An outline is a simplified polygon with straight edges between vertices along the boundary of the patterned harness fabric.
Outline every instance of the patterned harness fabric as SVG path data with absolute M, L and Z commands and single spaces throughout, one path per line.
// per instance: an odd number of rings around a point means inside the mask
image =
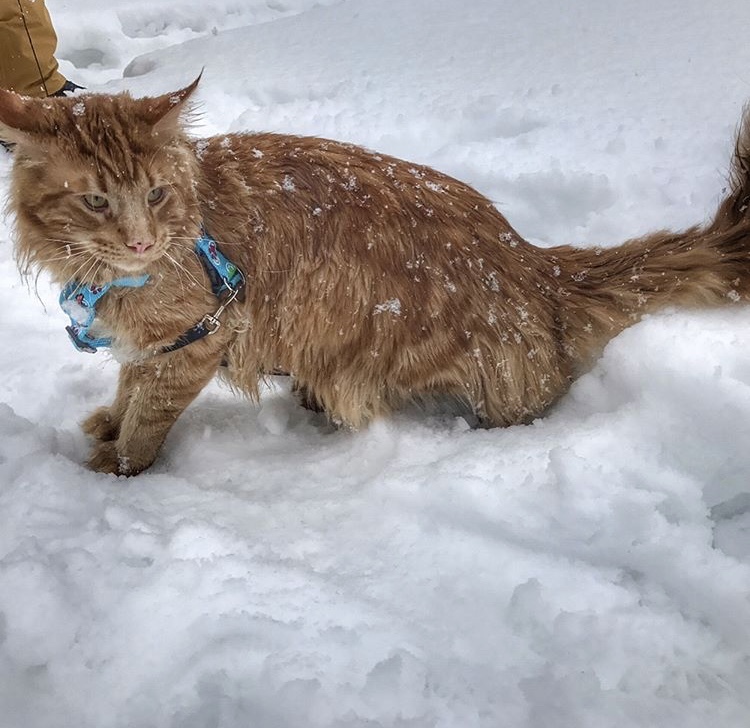
M 59 297 L 60 306 L 70 319 L 70 324 L 66 330 L 75 348 L 85 353 L 94 353 L 100 348 L 112 346 L 112 338 L 97 336 L 90 331 L 96 320 L 96 305 L 112 287 L 123 287 L 136 288 L 144 286 L 150 279 L 150 275 L 145 275 L 119 278 L 100 286 L 93 284 L 83 284 L 73 281 L 64 288 Z M 195 244 L 195 251 L 210 279 L 213 295 L 224 302 L 213 316 L 208 315 L 178 338 L 173 344 L 162 348 L 161 353 L 173 351 L 214 332 L 220 326 L 217 317 L 243 290 L 246 281 L 241 271 L 221 253 L 215 240 L 203 230 Z M 207 320 L 212 326 L 206 326 Z
M 90 334 L 90 330 L 94 323 L 96 316 L 96 304 L 113 286 L 134 288 L 141 287 L 149 280 L 148 274 L 138 277 L 127 277 L 116 279 L 109 283 L 103 285 L 71 283 L 66 286 L 61 293 L 59 301 L 62 309 L 69 316 L 71 323 L 65 328 L 73 344 L 80 352 L 95 353 L 99 347 L 108 347 L 112 345 L 112 339 L 108 337 L 95 337 Z

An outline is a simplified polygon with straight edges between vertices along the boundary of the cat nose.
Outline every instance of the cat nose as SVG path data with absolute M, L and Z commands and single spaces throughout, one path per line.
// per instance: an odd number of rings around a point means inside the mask
M 138 254 L 142 254 L 151 247 L 153 246 L 153 242 L 136 241 L 136 242 L 127 243 L 126 246 L 133 250 Z

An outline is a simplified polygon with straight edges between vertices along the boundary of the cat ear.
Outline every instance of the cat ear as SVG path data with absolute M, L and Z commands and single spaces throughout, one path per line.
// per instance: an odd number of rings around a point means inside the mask
M 153 130 L 156 134 L 176 132 L 179 128 L 181 117 L 186 110 L 187 101 L 196 89 L 201 78 L 203 70 L 198 77 L 188 86 L 180 90 L 157 97 L 143 100 L 143 114 L 147 122 L 153 126 Z
M 34 100 L 4 89 L 0 89 L 0 139 L 9 142 L 22 142 L 28 139 L 28 134 L 40 131 L 42 118 L 42 111 L 39 106 Z

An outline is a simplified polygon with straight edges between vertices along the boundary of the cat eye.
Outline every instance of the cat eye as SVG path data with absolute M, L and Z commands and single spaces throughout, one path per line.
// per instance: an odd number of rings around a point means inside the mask
M 109 204 L 107 198 L 101 195 L 95 194 L 88 194 L 83 196 L 83 200 L 86 206 L 93 211 L 100 212 L 108 208 Z
M 166 192 L 165 188 L 161 187 L 158 187 L 151 189 L 147 196 L 147 200 L 149 204 L 154 205 L 160 202 L 166 196 Z

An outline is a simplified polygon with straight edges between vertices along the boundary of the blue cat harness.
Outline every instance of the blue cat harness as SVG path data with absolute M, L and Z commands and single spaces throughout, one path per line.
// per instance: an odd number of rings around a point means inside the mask
M 170 353 L 216 332 L 221 325 L 220 317 L 224 311 L 234 300 L 242 295 L 246 281 L 242 272 L 221 253 L 214 238 L 202 231 L 195 244 L 195 253 L 202 262 L 210 281 L 213 294 L 219 299 L 220 305 L 213 314 L 207 314 L 198 322 L 182 334 L 171 344 L 160 348 L 157 353 Z M 74 281 L 68 284 L 60 294 L 60 306 L 70 319 L 71 324 L 65 328 L 73 344 L 80 352 L 94 353 L 100 348 L 112 346 L 112 338 L 97 335 L 91 331 L 96 319 L 96 305 L 112 287 L 138 288 L 144 286 L 150 278 L 148 274 L 140 276 L 121 277 L 103 285 L 84 284 Z

